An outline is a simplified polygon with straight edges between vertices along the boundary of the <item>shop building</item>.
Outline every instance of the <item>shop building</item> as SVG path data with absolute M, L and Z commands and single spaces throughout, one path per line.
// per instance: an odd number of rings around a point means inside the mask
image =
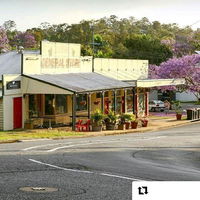
M 74 130 L 77 119 L 86 119 L 90 118 L 92 112 L 97 109 L 101 109 L 104 113 L 108 113 L 109 109 L 118 113 L 124 113 L 129 112 L 134 113 L 138 116 L 148 116 L 148 108 L 149 88 L 157 86 L 184 84 L 184 80 L 176 80 L 172 79 L 162 80 L 148 80 L 148 60 L 108 59 L 97 58 L 92 61 L 92 57 L 82 57 L 80 53 L 80 44 L 58 43 L 42 41 L 40 51 L 29 51 L 19 52 L 13 51 L 6 53 L 0 55 L 0 72 L 1 76 L 0 85 L 1 90 L 0 107 L 0 129 L 5 130 L 9 130 L 21 128 L 47 127 L 56 126 L 71 125 Z

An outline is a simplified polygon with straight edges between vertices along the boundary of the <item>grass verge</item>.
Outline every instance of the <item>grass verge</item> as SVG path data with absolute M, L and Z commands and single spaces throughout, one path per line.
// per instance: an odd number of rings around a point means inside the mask
M 15 141 L 29 139 L 36 139 L 41 138 L 41 139 L 45 138 L 50 139 L 62 138 L 76 136 L 81 136 L 85 134 L 82 132 L 71 132 L 55 130 L 36 130 L 34 131 L 0 131 L 0 142 L 3 142 L 7 141 L 7 142 L 11 141 Z

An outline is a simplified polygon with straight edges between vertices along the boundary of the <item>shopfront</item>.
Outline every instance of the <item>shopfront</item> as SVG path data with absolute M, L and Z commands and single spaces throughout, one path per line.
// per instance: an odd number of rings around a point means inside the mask
M 142 79 L 147 79 L 148 75 L 148 61 L 144 60 L 104 59 L 96 58 L 92 63 L 92 57 L 82 57 L 80 54 L 80 44 L 57 43 L 44 41 L 41 44 L 40 52 L 34 53 L 25 53 L 21 54 L 12 52 L 5 55 L 0 55 L 0 71 L 2 75 L 1 81 L 2 93 L 0 101 L 0 129 L 7 130 L 22 128 L 35 128 L 42 127 L 46 128 L 64 126 L 71 126 L 75 129 L 75 124 L 78 119 L 90 119 L 91 114 L 97 109 L 101 109 L 106 114 L 111 110 L 115 111 L 117 114 L 129 112 L 135 114 L 139 117 L 144 116 L 148 116 L 148 101 L 149 89 L 152 85 L 151 82 L 139 81 Z M 10 66 L 7 66 L 10 71 L 6 75 L 4 72 L 4 63 L 9 59 L 13 58 L 14 55 L 15 60 L 9 60 Z M 7 57 L 11 54 L 11 58 Z

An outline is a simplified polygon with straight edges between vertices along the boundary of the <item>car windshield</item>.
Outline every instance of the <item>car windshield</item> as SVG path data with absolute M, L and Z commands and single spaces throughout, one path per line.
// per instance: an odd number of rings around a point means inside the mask
M 163 104 L 165 103 L 159 100 L 152 100 L 154 101 L 150 101 L 149 104 Z

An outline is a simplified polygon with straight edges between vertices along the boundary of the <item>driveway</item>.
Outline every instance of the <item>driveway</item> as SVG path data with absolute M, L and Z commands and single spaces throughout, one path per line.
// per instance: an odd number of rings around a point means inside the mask
M 0 145 L 0 161 L 1 165 L 0 172 L 0 199 L 5 200 L 49 200 L 84 199 L 82 200 L 108 199 L 131 200 L 131 181 L 146 180 L 200 181 L 200 123 L 196 123 L 189 125 L 161 131 L 123 135 L 97 137 L 61 140 L 45 140 L 29 141 L 17 143 Z

